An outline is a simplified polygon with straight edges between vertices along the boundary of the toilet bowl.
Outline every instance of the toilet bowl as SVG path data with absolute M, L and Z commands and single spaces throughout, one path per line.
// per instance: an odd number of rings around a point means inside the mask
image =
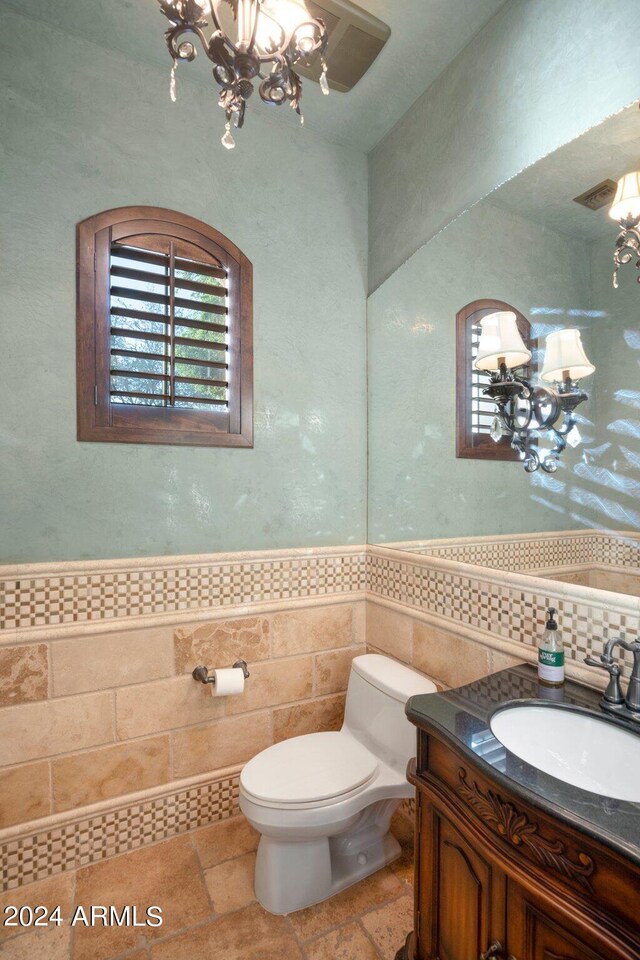
M 344 722 L 340 732 L 310 734 L 286 740 L 264 750 L 245 765 L 240 778 L 240 807 L 252 826 L 261 834 L 256 863 L 255 891 L 258 901 L 271 913 L 283 915 L 323 901 L 399 857 L 400 847 L 389 831 L 390 820 L 403 799 L 412 797 L 414 792 L 406 779 L 406 765 L 415 752 L 415 731 L 403 713 L 408 697 L 437 690 L 434 682 L 383 655 L 371 654 L 354 658 L 349 679 Z

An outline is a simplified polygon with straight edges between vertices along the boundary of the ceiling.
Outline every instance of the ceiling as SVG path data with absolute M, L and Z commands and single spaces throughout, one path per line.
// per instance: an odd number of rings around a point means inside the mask
M 608 216 L 608 206 L 592 211 L 574 202 L 575 198 L 607 179 L 616 181 L 625 173 L 640 169 L 640 110 L 637 102 L 529 168 L 497 190 L 489 200 L 520 215 L 557 231 L 589 242 L 608 235 L 615 238 L 617 228 Z
M 360 4 L 391 27 L 391 36 L 378 58 L 364 77 L 349 94 L 333 92 L 330 97 L 324 97 L 315 83 L 306 82 L 304 101 L 305 125 L 330 140 L 351 145 L 368 152 L 387 133 L 419 96 L 508 0 L 359 0 Z M 170 59 L 164 43 L 163 32 L 167 23 L 154 0 L 54 0 L 1 0 L 4 4 L 29 17 L 51 23 L 68 33 L 118 51 L 152 65 L 161 65 L 169 73 Z M 188 74 L 197 82 L 212 84 L 208 61 L 199 53 L 196 63 L 181 67 L 180 80 Z M 284 107 L 279 112 L 290 123 L 298 122 L 292 112 Z

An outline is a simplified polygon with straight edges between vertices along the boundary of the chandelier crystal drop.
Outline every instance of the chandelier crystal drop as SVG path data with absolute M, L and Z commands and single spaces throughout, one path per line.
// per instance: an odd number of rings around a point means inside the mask
M 213 76 L 220 89 L 218 103 L 225 112 L 226 122 L 221 142 L 229 150 L 235 146 L 231 125 L 238 129 L 243 127 L 247 102 L 257 88 L 261 100 L 267 104 L 277 106 L 288 103 L 303 121 L 300 106 L 302 94 L 302 82 L 295 65 L 312 66 L 318 55 L 321 60 L 320 86 L 324 95 L 329 94 L 325 54 L 328 42 L 328 33 L 323 21 L 310 15 L 302 0 L 204 0 L 206 7 L 198 0 L 158 0 L 162 12 L 172 24 L 165 35 L 172 62 L 170 81 L 170 95 L 173 102 L 176 98 L 176 70 L 178 61 L 194 61 L 197 52 L 195 43 L 184 39 L 186 34 L 193 34 L 198 38 L 207 57 L 213 64 Z
M 171 101 L 175 103 L 177 99 L 176 87 L 176 83 L 177 59 L 174 59 L 170 75 L 170 97 Z

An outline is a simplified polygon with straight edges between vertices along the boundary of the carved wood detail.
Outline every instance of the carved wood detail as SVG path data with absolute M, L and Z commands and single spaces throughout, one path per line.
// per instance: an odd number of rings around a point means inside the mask
M 565 877 L 576 882 L 586 890 L 592 891 L 590 879 L 595 870 L 595 865 L 591 857 L 581 851 L 578 855 L 578 863 L 571 859 L 567 854 L 565 845 L 559 840 L 550 840 L 542 836 L 539 831 L 539 826 L 522 813 L 510 802 L 505 801 L 491 789 L 484 793 L 475 781 L 468 783 L 466 770 L 461 767 L 458 773 L 460 783 L 459 792 L 464 799 L 475 811 L 482 820 L 494 829 L 515 848 L 526 848 L 538 861 L 542 866 L 552 868 Z

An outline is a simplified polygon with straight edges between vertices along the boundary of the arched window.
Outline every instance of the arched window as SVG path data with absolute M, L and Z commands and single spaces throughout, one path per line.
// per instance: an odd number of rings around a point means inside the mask
M 534 354 L 538 343 L 532 339 L 531 326 L 526 317 L 510 304 L 497 300 L 485 299 L 472 302 L 458 312 L 456 331 L 457 395 L 456 401 L 457 421 L 456 453 L 458 458 L 472 458 L 510 461 L 519 459 L 519 455 L 511 447 L 509 438 L 504 437 L 496 443 L 490 435 L 491 427 L 496 415 L 496 405 L 490 399 L 483 396 L 483 390 L 490 380 L 489 374 L 475 370 L 473 364 L 476 357 L 481 330 L 480 322 L 484 316 L 497 311 L 513 311 L 516 315 L 519 331 L 525 343 Z M 527 366 L 518 372 L 527 378 L 531 377 L 531 367 Z
M 127 207 L 106 211 L 80 223 L 77 228 L 77 376 L 78 440 L 87 441 L 252 447 L 252 265 L 239 249 L 215 229 L 189 216 L 156 207 Z

